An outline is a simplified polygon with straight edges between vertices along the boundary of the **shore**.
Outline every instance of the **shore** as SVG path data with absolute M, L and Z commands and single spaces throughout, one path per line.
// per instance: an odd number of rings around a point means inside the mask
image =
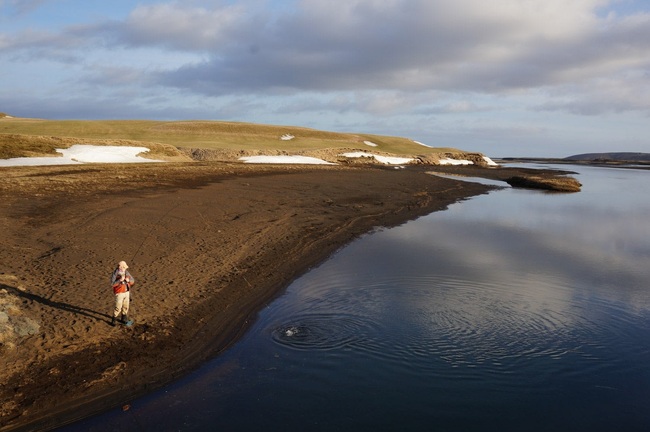
M 290 282 L 357 237 L 378 227 L 391 227 L 444 208 L 450 204 L 491 190 L 489 186 L 433 176 L 422 169 L 326 166 L 268 166 L 197 162 L 136 165 L 95 165 L 4 168 L 0 183 L 2 248 L 0 254 L 0 352 L 5 363 L 0 373 L 0 430 L 47 430 L 126 403 L 179 377 L 228 348 L 250 327 L 258 310 L 279 295 Z M 109 326 L 113 299 L 108 279 L 119 260 L 126 260 L 136 281 L 132 294 L 131 316 L 135 321 L 134 327 Z M 505 175 L 501 169 L 446 167 L 445 172 L 501 179 Z

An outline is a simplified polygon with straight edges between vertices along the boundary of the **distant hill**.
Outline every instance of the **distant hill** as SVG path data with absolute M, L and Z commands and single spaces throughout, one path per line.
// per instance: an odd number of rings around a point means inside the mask
M 628 162 L 650 162 L 650 153 L 624 152 L 609 152 L 607 153 L 588 153 L 575 155 L 564 158 L 564 160 L 573 161 L 605 161 Z

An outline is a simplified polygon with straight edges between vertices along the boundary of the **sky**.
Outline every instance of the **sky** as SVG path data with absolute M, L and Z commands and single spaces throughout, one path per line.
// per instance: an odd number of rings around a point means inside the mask
M 53 119 L 88 119 L 219 120 L 302 126 L 324 130 L 402 136 L 436 147 L 454 147 L 495 157 L 562 157 L 580 153 L 614 151 L 650 152 L 650 0 L 186 0 L 182 1 L 0 0 L 0 111 L 14 116 Z

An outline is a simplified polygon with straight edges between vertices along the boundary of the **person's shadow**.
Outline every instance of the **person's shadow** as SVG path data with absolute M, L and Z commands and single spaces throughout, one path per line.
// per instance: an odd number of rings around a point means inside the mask
M 109 314 L 103 314 L 91 309 L 81 307 L 62 302 L 59 302 L 47 299 L 38 295 L 34 294 L 0 283 L 0 289 L 4 289 L 13 294 L 21 298 L 40 303 L 46 306 L 58 309 L 75 314 L 83 315 L 94 319 L 109 322 L 111 317 Z

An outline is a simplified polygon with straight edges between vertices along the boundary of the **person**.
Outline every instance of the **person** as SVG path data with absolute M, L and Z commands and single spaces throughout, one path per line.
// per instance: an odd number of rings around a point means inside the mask
M 115 297 L 115 305 L 111 322 L 112 327 L 121 313 L 121 323 L 125 324 L 129 323 L 128 315 L 130 299 L 130 290 L 136 281 L 134 279 L 128 270 L 129 267 L 125 261 L 120 261 L 111 276 L 111 283 Z

